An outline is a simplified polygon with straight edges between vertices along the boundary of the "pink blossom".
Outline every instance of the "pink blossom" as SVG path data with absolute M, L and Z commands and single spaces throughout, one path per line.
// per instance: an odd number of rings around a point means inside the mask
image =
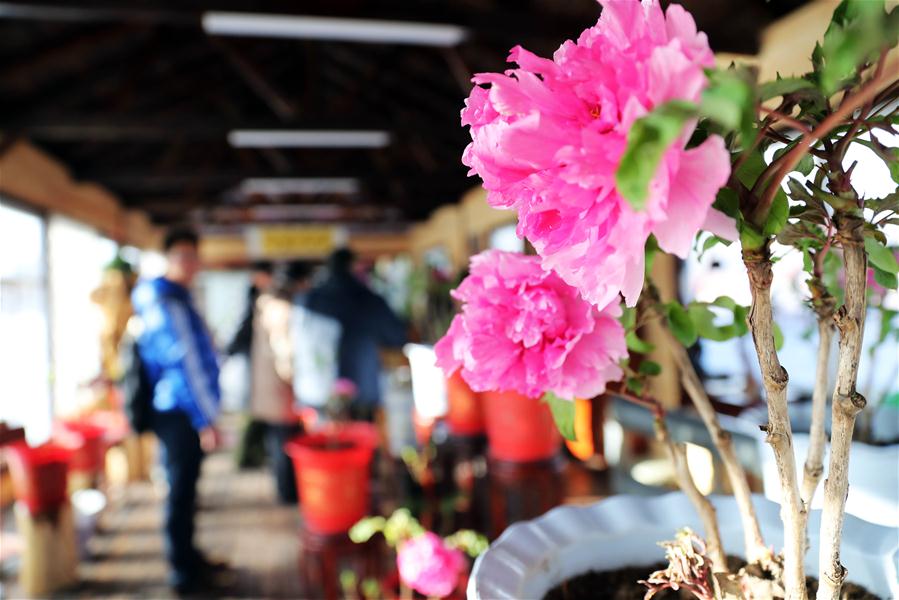
M 446 335 L 436 344 L 437 364 L 449 375 L 461 368 L 462 377 L 476 391 L 515 391 L 530 397 L 539 397 L 549 390 L 566 399 L 593 397 L 602 392 L 608 382 L 620 379 L 622 372 L 617 362 L 627 356 L 624 329 L 616 318 L 621 312 L 617 303 L 599 309 L 585 300 L 555 273 L 542 268 L 539 257 L 489 249 L 471 259 L 470 274 L 452 294 L 463 303 L 461 313 L 455 317 Z
M 583 32 L 577 42 L 565 41 L 550 61 L 519 47 L 513 48 L 508 59 L 519 66 L 503 73 L 478 74 L 462 115 L 462 124 L 470 126 L 472 141 L 463 154 L 463 162 L 482 178 L 491 206 L 518 210 L 518 233 L 531 241 L 547 268 L 551 268 L 597 306 L 605 306 L 622 292 L 629 306 L 635 304 L 644 280 L 644 245 L 649 235 L 654 233 L 663 249 L 685 258 L 697 231 L 711 218 L 713 228 L 719 235 L 734 228 L 709 209 L 719 188 L 726 182 L 731 167 L 723 139 L 713 135 L 692 150 L 684 148 L 695 126 L 691 123 L 666 153 L 651 184 L 645 209 L 636 212 L 615 188 L 615 174 L 626 145 L 627 134 L 634 121 L 662 103 L 673 100 L 697 101 L 708 82 L 702 70 L 715 64 L 705 33 L 698 32 L 691 16 L 680 6 L 672 3 L 664 14 L 656 0 L 600 0 L 604 7 L 597 25 Z
M 333 392 L 336 396 L 344 398 L 354 398 L 357 393 L 357 388 L 354 382 L 346 378 L 338 378 L 334 383 Z
M 431 532 L 426 532 L 399 545 L 397 555 L 397 565 L 400 577 L 404 583 L 416 591 L 427 596 L 445 597 L 452 593 L 456 586 L 465 564 L 463 555 L 461 551 L 447 546 L 442 538 Z

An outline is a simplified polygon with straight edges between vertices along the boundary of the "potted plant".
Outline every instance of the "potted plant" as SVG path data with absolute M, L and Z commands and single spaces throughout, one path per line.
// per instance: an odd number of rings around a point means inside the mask
M 396 552 L 396 570 L 387 575 L 378 586 L 378 593 L 365 592 L 376 586 L 362 581 L 363 596 L 367 598 L 393 598 L 410 599 L 416 596 L 428 598 L 446 598 L 463 597 L 467 583 L 467 574 L 470 569 L 469 559 L 475 559 L 487 549 L 487 540 L 483 535 L 471 530 L 460 530 L 445 538 L 425 529 L 412 515 L 407 508 L 397 509 L 388 519 L 380 516 L 363 518 L 350 529 L 350 538 L 357 543 L 366 543 L 376 534 L 381 534 L 387 546 Z M 345 596 L 352 597 L 356 585 L 355 578 L 341 575 Z
M 818 556 L 818 600 L 838 598 L 848 573 L 843 563 L 859 549 L 843 542 L 850 447 L 857 416 L 866 403 L 856 385 L 865 320 L 868 268 L 882 285 L 895 289 L 897 266 L 882 229 L 896 219 L 897 195 L 866 199 L 854 187 L 854 165 L 843 160 L 850 144 L 869 145 L 897 178 L 899 155 L 877 138 L 879 130 L 894 134 L 899 84 L 886 59 L 899 34 L 899 9 L 886 13 L 881 2 L 846 1 L 839 5 L 821 43 L 814 49 L 811 73 L 759 84 L 752 69 L 717 69 L 706 37 L 683 8 L 673 3 L 664 12 L 658 2 L 605 1 L 599 22 L 545 60 L 517 46 L 509 57 L 518 66 L 502 74 L 479 74 L 461 117 L 473 138 L 462 159 L 485 183 L 488 204 L 518 211 L 518 234 L 528 239 L 539 256 L 531 258 L 487 251 L 472 260 L 471 277 L 459 287 L 466 303 L 437 348 L 439 362 L 448 374 L 458 370 L 475 391 L 514 390 L 533 398 L 543 394 L 563 432 L 571 436 L 572 399 L 600 394 L 607 383 L 624 378 L 635 398 L 646 399 L 646 378 L 660 370 L 654 363 L 625 364 L 626 344 L 636 351 L 645 345 L 633 327 L 649 317 L 663 324 L 684 387 L 710 432 L 734 492 L 734 499 L 710 501 L 697 492 L 683 466 L 683 447 L 668 437 L 663 412 L 657 411 L 658 437 L 675 465 L 679 483 L 702 522 L 709 565 L 706 584 L 718 597 L 780 594 L 789 599 L 806 599 L 806 549 Z M 820 522 L 808 516 L 817 480 L 802 486 L 795 462 L 787 399 L 788 374 L 779 361 L 771 299 L 774 239 L 804 253 L 810 305 L 822 322 L 822 345 L 832 324 L 839 343 L 832 408 L 833 423 Z M 771 510 L 752 501 L 745 475 L 684 350 L 698 338 L 736 335 L 747 328 L 753 337 L 767 404 L 766 439 L 774 455 L 783 493 L 778 528 L 760 517 Z M 685 258 L 701 230 L 703 246 L 739 242 L 751 292 L 750 308 L 726 297 L 686 306 L 658 294 L 644 269 L 659 250 Z M 724 555 L 735 550 L 715 511 L 740 515 L 743 567 L 728 565 Z M 854 570 L 848 574 L 884 593 L 888 561 L 874 561 L 880 571 Z M 477 596 L 492 583 L 510 574 L 479 569 L 471 592 Z M 524 552 L 542 566 L 572 555 L 565 550 L 542 556 L 536 542 Z M 605 513 L 614 524 L 641 527 L 642 521 Z M 711 306 L 732 312 L 732 322 L 721 326 Z M 564 532 L 589 535 L 573 521 Z M 796 171 L 812 174 L 802 183 L 788 175 Z M 765 154 L 774 142 L 785 146 L 770 158 Z M 783 549 L 775 555 L 764 539 Z M 809 458 L 818 463 L 820 447 Z M 600 555 L 592 568 L 604 567 Z M 825 278 L 828 269 L 841 276 Z
M 348 380 L 338 379 L 325 407 L 324 418 L 316 421 L 317 429 L 288 441 L 284 451 L 292 458 L 300 500 L 300 507 L 305 526 L 319 533 L 334 534 L 345 532 L 368 512 L 370 503 L 370 479 L 373 454 L 378 445 L 377 432 L 368 423 L 344 422 L 347 406 L 355 396 L 355 386 Z

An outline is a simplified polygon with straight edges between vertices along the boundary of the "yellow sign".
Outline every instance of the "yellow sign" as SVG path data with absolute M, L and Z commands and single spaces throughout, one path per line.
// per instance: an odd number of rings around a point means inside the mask
M 307 226 L 256 226 L 247 231 L 247 244 L 251 257 L 276 258 L 323 257 L 344 243 L 346 237 L 342 228 L 335 227 Z

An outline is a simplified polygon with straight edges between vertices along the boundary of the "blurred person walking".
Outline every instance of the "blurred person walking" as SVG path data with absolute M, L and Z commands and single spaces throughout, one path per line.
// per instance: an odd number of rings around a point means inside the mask
M 327 276 L 321 283 L 315 286 L 301 302 L 302 306 L 312 314 L 323 316 L 339 323 L 339 336 L 337 346 L 337 377 L 349 379 L 356 385 L 357 395 L 350 407 L 350 415 L 352 419 L 372 421 L 375 409 L 381 404 L 380 378 L 381 368 L 379 347 L 401 347 L 406 341 L 406 326 L 391 310 L 384 299 L 370 290 L 353 272 L 356 256 L 350 249 L 342 248 L 332 253 L 327 262 Z M 301 394 L 298 400 L 305 401 Z
M 278 498 L 283 503 L 297 503 L 297 492 L 291 459 L 284 452 L 284 445 L 287 440 L 301 432 L 298 415 L 295 409 L 292 385 L 293 371 L 293 341 L 291 335 L 292 298 L 306 287 L 311 268 L 305 263 L 295 262 L 278 269 L 269 288 L 261 290 L 256 302 L 251 357 L 251 390 L 250 413 L 254 421 L 264 424 L 266 450 L 275 481 Z
M 212 452 L 219 445 L 219 434 L 215 424 L 218 415 L 220 396 L 218 381 L 219 370 L 216 355 L 210 335 L 192 300 L 189 288 L 200 268 L 197 234 L 193 230 L 177 228 L 166 233 L 164 244 L 167 267 L 165 276 L 140 282 L 133 292 L 132 303 L 144 327 L 137 341 L 139 355 L 153 387 L 153 409 L 152 428 L 160 441 L 169 490 L 165 505 L 164 526 L 165 549 L 170 567 L 170 583 L 180 595 L 198 592 L 209 579 L 208 575 L 221 566 L 208 561 L 194 545 L 194 527 L 197 482 L 204 453 Z
M 247 368 L 244 372 L 249 375 L 248 396 L 245 400 L 244 409 L 251 408 L 254 370 L 252 367 L 254 339 L 254 327 L 257 315 L 257 300 L 261 292 L 272 287 L 274 266 L 268 261 L 259 261 L 251 264 L 250 285 L 247 295 L 247 301 L 241 321 L 230 342 L 226 345 L 225 352 L 231 358 L 241 358 L 246 362 Z M 238 468 L 249 468 L 261 466 L 265 459 L 265 423 L 249 414 L 243 426 L 235 452 L 235 458 Z

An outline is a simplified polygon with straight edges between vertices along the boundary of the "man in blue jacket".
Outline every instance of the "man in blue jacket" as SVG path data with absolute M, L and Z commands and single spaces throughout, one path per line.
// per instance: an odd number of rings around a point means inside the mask
M 162 277 L 141 282 L 134 290 L 132 300 L 136 313 L 142 322 L 143 330 L 138 339 L 138 351 L 149 378 L 154 384 L 153 407 L 153 430 L 161 442 L 162 460 L 170 487 L 166 502 L 164 532 L 167 557 L 171 568 L 170 582 L 179 594 L 198 590 L 203 575 L 211 566 L 193 544 L 196 486 L 204 453 L 215 449 L 219 442 L 219 435 L 215 426 L 220 400 L 217 357 L 205 325 L 193 304 L 189 288 L 200 268 L 197 234 L 190 229 L 172 229 L 165 237 L 164 248 L 168 264 L 166 274 Z

